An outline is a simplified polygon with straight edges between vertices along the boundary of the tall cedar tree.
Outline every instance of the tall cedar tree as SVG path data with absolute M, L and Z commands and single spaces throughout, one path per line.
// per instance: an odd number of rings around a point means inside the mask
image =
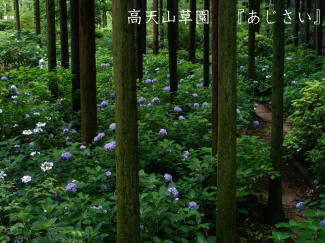
M 218 130 L 218 62 L 218 10 L 219 0 L 212 0 L 211 3 L 212 21 L 211 19 L 212 31 L 211 29 L 212 34 L 211 38 L 212 46 L 212 154 L 214 157 L 217 153 Z M 216 174 L 214 179 L 216 185 Z
M 255 54 L 256 34 L 256 33 L 258 29 L 258 23 L 254 23 L 249 23 L 248 28 L 248 74 L 247 72 L 248 79 L 254 79 L 256 76 Z M 258 6 L 257 1 L 260 1 L 258 0 L 249 0 L 249 12 L 251 13 L 252 11 L 257 12 L 258 12 Z
M 162 21 L 163 21 L 163 17 L 164 5 L 164 1 L 162 0 L 158 0 L 160 1 L 159 4 L 159 15 L 160 31 L 160 45 L 163 49 L 164 45 L 164 29 Z
M 21 30 L 20 19 L 19 3 L 19 0 L 14 0 L 14 8 L 15 12 L 16 26 L 16 30 L 19 31 Z
M 204 27 L 204 87 L 209 87 L 210 77 L 210 45 L 209 41 L 210 37 L 210 26 L 209 24 L 205 24 Z M 204 0 L 204 9 L 209 11 L 210 14 L 210 0 Z
M 96 67 L 95 54 L 96 50 L 95 45 L 95 0 L 79 0 L 79 37 L 80 67 L 80 84 L 81 106 L 81 140 L 87 143 L 90 143 L 96 134 L 97 120 L 96 89 Z
M 70 4 L 71 24 L 71 61 L 72 83 L 72 107 L 74 111 L 79 111 L 80 109 L 80 66 L 79 43 L 79 0 L 70 0 Z
M 236 62 L 236 35 L 237 17 L 236 0 L 219 0 L 218 17 L 218 60 L 222 60 L 218 64 L 218 125 L 218 154 L 217 177 L 217 201 L 216 206 L 217 210 L 216 219 L 216 241 L 222 243 L 232 243 L 237 242 L 236 221 L 237 212 L 236 199 L 236 90 L 237 83 Z
M 308 19 L 308 15 L 311 15 L 311 1 L 309 0 L 305 0 L 305 7 L 304 28 L 305 26 L 304 33 L 304 37 L 305 43 L 307 47 L 310 47 L 310 20 Z
M 316 29 L 315 34 L 316 34 L 315 39 L 315 47 L 317 54 L 321 56 L 322 54 L 322 35 L 323 35 L 322 28 L 322 24 L 323 18 L 322 14 L 321 14 L 320 15 L 320 25 L 316 25 Z M 316 9 L 319 9 L 321 13 L 322 13 L 324 10 L 321 5 L 321 0 L 316 0 Z M 321 64 L 320 63 L 319 68 L 321 68 Z
M 55 1 L 53 0 L 47 0 L 46 2 L 47 16 L 48 46 L 48 71 L 51 72 L 55 70 L 56 68 L 56 61 L 57 63 L 56 54 L 56 41 L 55 20 Z M 58 85 L 56 80 L 54 76 L 50 76 L 49 81 L 49 89 L 51 93 L 54 98 L 58 98 L 59 94 Z
M 34 0 L 34 14 L 35 28 L 35 32 L 38 36 L 39 35 L 41 34 L 41 30 L 40 15 L 40 1 L 38 0 Z
M 173 101 L 173 97 L 175 96 L 178 89 L 178 85 L 177 64 L 177 60 L 178 30 L 178 0 L 167 0 L 167 9 L 169 12 L 171 20 L 172 19 L 173 19 L 175 15 L 175 22 L 168 22 L 168 38 L 169 60 L 169 66 L 170 92 L 171 102 Z
M 153 20 L 153 42 L 152 46 L 153 50 L 153 54 L 158 54 L 159 50 L 159 33 L 158 24 L 156 24 Z M 158 0 L 153 0 L 153 10 L 155 14 L 157 17 L 154 19 L 158 22 L 159 21 L 158 6 Z
M 136 71 L 134 63 L 136 58 L 134 41 L 135 29 L 132 25 L 128 24 L 128 11 L 133 8 L 133 0 L 113 0 L 113 52 L 113 71 L 114 83 L 116 91 L 116 106 L 115 117 L 117 126 L 116 129 L 116 168 L 117 214 L 117 243 L 136 243 L 140 242 L 139 223 L 139 190 L 138 167 L 138 153 L 137 149 L 138 145 L 137 118 L 136 85 Z
M 69 68 L 69 52 L 68 33 L 67 6 L 66 0 L 60 0 L 60 24 L 61 44 L 61 66 L 67 69 Z
M 299 26 L 300 22 L 299 18 L 300 4 L 300 0 L 295 0 L 295 13 L 294 28 L 294 32 L 293 36 L 294 40 L 294 45 L 297 46 L 298 46 L 299 40 Z
M 284 86 L 283 82 L 284 78 L 284 29 L 285 29 L 283 20 L 284 16 L 281 14 L 284 12 L 285 4 L 285 0 L 276 0 L 274 5 L 276 13 L 275 16 L 277 22 L 274 24 L 273 35 L 273 52 L 272 75 L 272 116 L 271 139 L 271 159 L 275 169 L 280 172 L 280 177 L 270 180 L 269 185 L 268 208 L 268 219 L 271 224 L 275 224 L 284 220 L 284 214 L 282 204 L 282 182 L 281 178 L 282 166 L 283 136 L 283 92 Z
M 189 25 L 189 37 L 188 56 L 188 60 L 195 63 L 196 44 L 195 46 L 196 38 L 196 15 L 197 1 L 195 0 L 190 0 L 190 8 L 191 14 L 190 12 L 191 20 L 192 20 Z

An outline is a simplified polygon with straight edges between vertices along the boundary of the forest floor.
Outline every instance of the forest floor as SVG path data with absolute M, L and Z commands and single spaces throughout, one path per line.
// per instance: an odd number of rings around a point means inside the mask
M 313 192 L 311 188 L 307 185 L 302 177 L 298 173 L 294 167 L 290 164 L 285 164 L 283 170 L 283 202 L 284 212 L 287 219 L 304 220 L 304 218 L 301 213 L 296 210 L 296 203 L 297 203 L 311 197 Z M 271 143 L 271 135 L 272 115 L 271 110 L 269 105 L 261 103 L 258 103 L 256 110 L 256 116 L 260 123 L 258 127 L 250 127 L 247 131 L 247 135 L 251 135 L 260 137 L 264 140 L 269 144 Z M 263 178 L 257 182 L 254 188 L 253 195 L 257 196 L 263 203 L 267 204 L 268 194 L 268 178 Z M 291 125 L 289 120 L 287 119 L 284 123 L 283 129 L 285 134 L 291 129 Z

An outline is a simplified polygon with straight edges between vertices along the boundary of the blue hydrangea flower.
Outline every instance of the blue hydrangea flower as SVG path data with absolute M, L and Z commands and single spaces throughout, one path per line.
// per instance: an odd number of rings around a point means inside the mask
M 110 97 L 114 99 L 116 97 L 115 93 L 111 93 L 110 96 Z
M 297 211 L 301 211 L 302 207 L 304 206 L 304 202 L 298 202 L 296 205 L 296 209 Z
M 84 145 L 80 145 L 79 149 L 80 148 L 82 150 L 86 149 L 87 147 Z
M 139 228 L 142 232 L 144 229 L 144 225 L 140 225 Z
M 181 115 L 181 116 L 178 117 L 178 120 L 186 120 L 186 118 L 185 117 Z
M 170 193 L 170 197 L 174 200 L 179 200 L 179 194 L 178 190 L 174 187 L 170 187 L 172 188 L 168 188 L 168 192 Z
M 147 107 L 149 107 L 149 108 L 153 106 L 150 102 L 149 104 L 148 102 Z
M 182 158 L 187 159 L 189 158 L 190 154 L 190 152 L 188 151 L 184 151 L 182 155 Z
M 155 97 L 157 98 L 153 98 L 152 101 L 153 104 L 159 104 L 160 102 L 159 98 Z
M 319 224 L 324 226 L 325 224 L 325 220 L 321 220 L 320 222 L 321 223 Z
M 192 96 L 193 97 L 198 97 L 198 94 L 197 93 L 193 93 Z
M 146 102 L 146 99 L 144 97 L 140 97 L 142 98 L 139 98 L 138 103 L 142 103 Z
M 167 135 L 167 130 L 165 129 L 160 129 L 159 134 L 160 135 Z
M 260 122 L 258 121 L 253 121 L 252 124 L 253 127 L 258 127 L 260 124 Z
M 165 87 L 164 88 L 165 91 L 170 91 L 170 86 L 167 86 Z
M 69 129 L 68 128 L 64 128 L 63 131 L 64 134 L 68 134 L 69 133 Z
M 318 179 L 316 179 L 312 182 L 316 185 L 318 185 L 320 183 Z
M 8 78 L 3 76 L 2 78 L 1 76 L 1 80 L 4 81 L 8 81 Z
M 182 112 L 182 108 L 181 108 L 177 106 L 174 108 L 175 113 L 176 112 Z
M 105 133 L 99 133 L 98 135 L 94 137 L 93 141 L 96 142 L 100 141 L 105 135 Z
M 74 183 L 69 183 L 67 184 L 65 190 L 66 188 L 66 192 L 76 192 L 77 190 L 77 185 Z
M 105 101 L 102 101 L 100 105 L 101 107 L 105 107 L 108 106 L 109 103 L 108 100 L 103 100 Z
M 64 160 L 69 160 L 74 156 L 69 152 L 64 152 L 63 154 L 62 152 L 61 159 Z
M 167 172 L 164 176 L 164 178 L 165 182 L 169 182 L 168 183 L 173 181 L 172 176 L 173 175 L 168 174 Z
M 193 209 L 197 207 L 197 203 L 193 201 L 192 201 L 188 203 L 188 207 L 189 209 Z
M 109 130 L 114 131 L 115 131 L 116 127 L 116 123 L 112 123 L 111 125 L 110 123 Z
M 145 83 L 148 84 L 152 83 L 152 80 L 148 78 L 148 79 L 145 80 Z
M 111 177 L 112 177 L 112 172 L 108 171 L 104 173 L 106 175 L 104 176 Z
M 117 142 L 113 141 L 109 143 L 104 145 L 105 152 L 106 151 L 111 151 L 115 149 L 116 147 L 116 143 Z

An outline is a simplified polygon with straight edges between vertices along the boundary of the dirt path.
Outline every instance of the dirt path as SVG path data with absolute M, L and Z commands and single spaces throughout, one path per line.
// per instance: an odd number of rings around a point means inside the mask
M 283 177 L 283 205 L 286 217 L 290 219 L 302 220 L 304 219 L 299 212 L 298 213 L 295 207 L 297 202 L 302 201 L 311 196 L 312 192 L 310 188 L 306 185 L 303 179 L 296 171 L 292 166 L 287 164 L 284 166 Z M 258 120 L 260 124 L 255 127 L 250 127 L 247 131 L 247 135 L 252 135 L 257 136 L 265 140 L 269 145 L 271 141 L 271 134 L 272 114 L 269 105 L 260 103 L 259 102 L 256 111 L 256 115 Z M 262 201 L 267 202 L 268 192 L 267 194 L 268 186 L 268 178 L 264 178 L 256 183 L 253 194 L 259 197 Z M 284 133 L 288 132 L 291 128 L 290 121 L 286 120 L 283 127 Z

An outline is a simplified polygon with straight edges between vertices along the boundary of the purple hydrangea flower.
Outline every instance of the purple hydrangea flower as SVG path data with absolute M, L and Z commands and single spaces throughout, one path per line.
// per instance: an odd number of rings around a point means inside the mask
M 320 183 L 318 179 L 316 179 L 313 181 L 314 185 L 318 185 Z
M 185 117 L 181 115 L 181 116 L 178 117 L 178 120 L 186 120 L 186 118 Z
M 325 224 L 325 220 L 321 220 L 320 223 L 320 225 L 324 226 Z
M 170 86 L 167 86 L 165 87 L 164 88 L 165 91 L 170 91 Z
M 167 130 L 165 129 L 160 129 L 159 134 L 160 135 L 167 135 Z
M 182 155 L 182 158 L 187 159 L 189 158 L 190 154 L 190 152 L 188 151 L 184 151 Z
M 106 175 L 104 176 L 111 177 L 112 177 L 112 172 L 108 171 L 104 173 Z
M 198 94 L 197 93 L 193 93 L 192 96 L 193 97 L 198 97 Z
M 145 83 L 148 84 L 152 83 L 152 80 L 148 78 L 148 79 L 145 80 Z
M 96 210 L 100 210 L 104 208 L 101 206 L 92 206 L 91 208 Z
M 164 175 L 164 178 L 165 182 L 172 182 L 173 181 L 172 177 L 173 176 L 167 173 Z
M 149 104 L 148 102 L 147 107 L 152 107 L 153 106 L 150 102 Z
M 63 134 L 68 134 L 69 133 L 69 129 L 68 128 L 64 128 L 63 130 Z
M 177 106 L 174 108 L 175 113 L 176 112 L 182 112 L 182 108 L 181 108 Z
M 77 190 L 77 185 L 74 183 L 68 183 L 66 186 L 66 192 L 76 192 Z
M 16 85 L 12 85 L 11 88 L 13 91 L 17 91 L 18 89 Z
M 87 147 L 84 145 L 80 145 L 79 149 L 80 148 L 82 150 L 86 149 Z
M 155 83 L 159 81 L 157 79 L 153 79 L 152 82 L 153 83 Z
M 69 160 L 74 156 L 69 152 L 64 152 L 63 154 L 62 152 L 61 159 L 64 160 Z
M 171 199 L 178 200 L 179 200 L 179 193 L 175 187 L 170 187 L 172 188 L 168 188 L 168 192 L 169 192 L 171 197 L 173 198 Z
M 142 103 L 146 102 L 146 99 L 143 97 L 142 97 L 138 99 L 138 103 Z
M 102 101 L 100 105 L 101 107 L 105 107 L 108 106 L 109 103 L 108 100 L 103 100 L 105 101 Z
M 102 62 L 101 67 L 107 67 L 111 65 L 108 63 L 103 63 Z
M 115 131 L 116 127 L 116 123 L 112 123 L 111 125 L 110 123 L 109 130 L 114 131 Z
M 96 142 L 100 141 L 105 135 L 105 133 L 99 133 L 98 135 L 94 137 L 93 141 Z
M 2 78 L 1 76 L 1 80 L 4 81 L 8 81 L 8 78 L 3 76 Z
M 113 141 L 109 143 L 104 145 L 105 152 L 106 151 L 111 151 L 115 149 L 116 147 L 116 143 L 117 142 Z
M 297 211 L 301 211 L 302 207 L 304 206 L 304 202 L 298 202 L 296 205 L 296 207 Z
M 110 96 L 110 97 L 114 99 L 116 97 L 115 93 L 111 93 Z
M 70 133 L 71 131 L 71 134 L 76 134 L 78 132 L 74 129 L 71 129 Z
M 140 225 L 139 228 L 142 232 L 144 229 L 144 225 Z
M 193 209 L 197 207 L 197 203 L 193 201 L 188 203 L 188 207 L 189 209 Z
M 159 98 L 155 97 L 157 98 L 153 98 L 152 101 L 153 104 L 159 104 L 160 102 Z

